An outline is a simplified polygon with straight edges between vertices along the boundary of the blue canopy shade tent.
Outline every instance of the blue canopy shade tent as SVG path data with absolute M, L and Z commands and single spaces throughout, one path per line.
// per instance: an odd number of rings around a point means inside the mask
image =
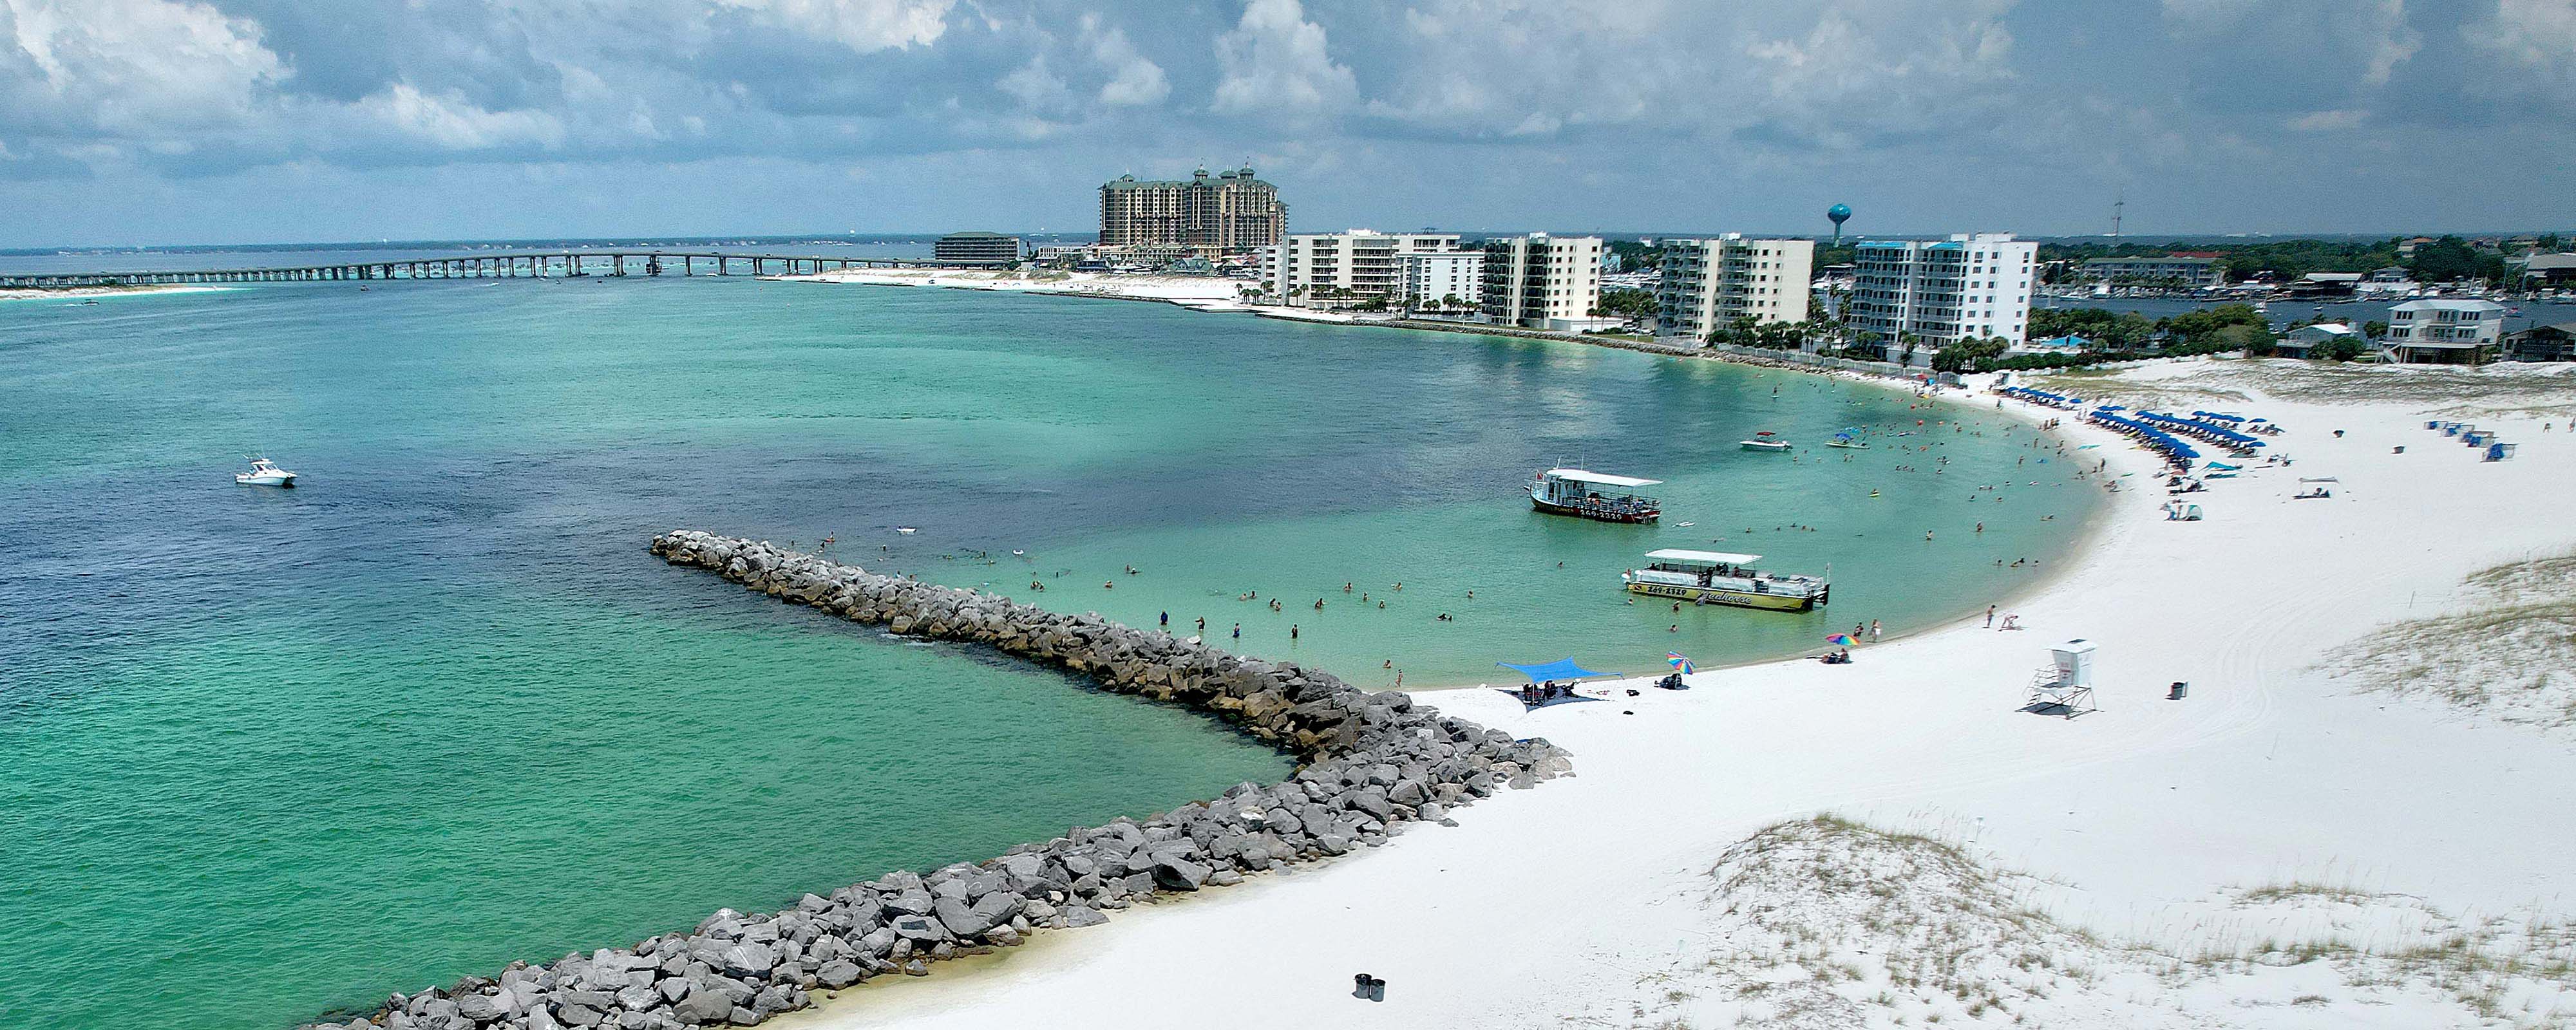
M 1533 683 L 1556 680 L 1568 680 L 1616 674 L 1591 671 L 1581 667 L 1570 657 L 1549 663 L 1521 664 L 1497 662 L 1498 666 L 1514 669 L 1526 675 Z

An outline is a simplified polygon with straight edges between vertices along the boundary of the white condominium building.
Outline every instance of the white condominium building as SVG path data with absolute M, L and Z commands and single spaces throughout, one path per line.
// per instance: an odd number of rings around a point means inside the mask
M 1456 252 L 1459 238 L 1456 234 L 1404 233 L 1389 234 L 1354 228 L 1343 233 L 1287 235 L 1267 252 L 1263 265 L 1263 279 L 1291 306 L 1331 306 L 1375 300 L 1398 301 L 1405 292 L 1408 255 Z
M 1799 322 L 1808 317 L 1813 241 L 1802 239 L 1750 239 L 1731 233 L 1712 239 L 1674 239 L 1663 243 L 1660 277 L 1656 286 L 1659 333 L 1700 339 L 1745 317 L 1760 322 Z
M 1402 277 L 1401 294 L 1407 306 L 1415 308 L 1444 308 L 1453 306 L 1468 309 L 1482 308 L 1482 275 L 1485 258 L 1483 251 L 1408 251 L 1401 255 Z
M 1604 321 L 1591 315 L 1600 300 L 1601 255 L 1606 247 L 1600 237 L 1554 237 L 1539 233 L 1485 241 L 1482 303 L 1486 322 L 1540 329 L 1579 330 L 1600 326 Z
M 1854 331 L 1875 333 L 1893 356 L 1900 348 L 1899 334 L 1913 333 L 1928 351 L 1964 338 L 2002 337 L 2015 343 L 2025 339 L 2036 268 L 2036 242 L 2015 240 L 2009 233 L 1955 234 L 1941 242 L 1865 241 L 1856 244 L 1855 279 L 1847 322 Z

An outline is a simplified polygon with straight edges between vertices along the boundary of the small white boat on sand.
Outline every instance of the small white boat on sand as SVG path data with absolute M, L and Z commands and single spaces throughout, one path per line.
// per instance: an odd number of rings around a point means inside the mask
M 251 458 L 251 471 L 235 475 L 237 484 L 271 486 L 290 488 L 294 486 L 297 473 L 280 468 L 266 458 Z

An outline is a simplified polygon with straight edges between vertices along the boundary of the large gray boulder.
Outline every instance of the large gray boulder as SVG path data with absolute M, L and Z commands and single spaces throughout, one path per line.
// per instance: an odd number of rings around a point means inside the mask
M 1169 856 L 1156 861 L 1153 866 L 1154 883 L 1173 890 L 1195 891 L 1207 882 L 1212 871 L 1209 866 L 1176 856 Z
M 993 925 L 993 921 L 959 899 L 944 897 L 937 902 L 936 915 L 940 922 L 953 935 L 964 938 L 982 933 Z
M 881 903 L 885 912 L 898 916 L 905 915 L 930 915 L 936 902 L 930 892 L 914 886 L 886 899 Z
M 776 965 L 777 959 L 775 951 L 767 945 L 747 942 L 725 948 L 721 956 L 723 970 L 737 976 L 767 976 Z
M 458 1015 L 479 1024 L 499 1020 L 505 1013 L 504 1006 L 491 996 L 475 994 L 456 999 Z
M 722 1023 L 728 1018 L 734 1007 L 734 1003 L 731 997 L 721 992 L 710 990 L 702 990 L 691 993 L 673 1006 L 673 1015 L 683 1023 L 694 1025 Z
M 816 971 L 817 980 L 824 986 L 835 990 L 847 987 L 861 980 L 864 974 L 860 967 L 845 959 L 837 959 L 825 963 Z
M 917 941 L 936 941 L 944 939 L 947 935 L 938 920 L 922 915 L 906 915 L 895 918 L 888 926 L 903 938 Z

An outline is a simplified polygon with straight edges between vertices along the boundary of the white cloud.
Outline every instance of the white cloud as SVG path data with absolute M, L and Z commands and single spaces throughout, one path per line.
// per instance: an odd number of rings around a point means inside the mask
M 539 111 L 489 111 L 456 94 L 428 95 L 407 83 L 397 83 L 385 92 L 368 96 L 353 106 L 358 113 L 405 135 L 452 150 L 472 150 L 532 143 L 549 146 L 562 142 L 564 125 L 553 115 Z
M 1030 106 L 1050 108 L 1062 106 L 1070 97 L 1066 81 L 1048 70 L 1045 54 L 1041 53 L 1032 56 L 1028 62 L 996 82 L 996 87 Z
M 2286 126 L 2292 130 L 2308 132 L 2337 131 L 2355 128 L 2366 122 L 2367 112 L 2360 109 L 2334 109 L 2310 112 L 2288 120 Z
M 2163 0 L 2162 11 L 2167 19 L 2201 31 L 2216 31 L 2232 27 L 2264 5 L 2268 0 Z
M 2464 36 L 2524 65 L 2565 69 L 2576 60 L 2576 5 L 2562 0 L 2501 0 L 2493 21 L 2463 27 Z
M 1222 77 L 1215 91 L 1211 110 L 1228 114 L 1268 112 L 1292 116 L 1324 114 L 1339 111 L 1352 103 L 1357 95 L 1356 79 L 1350 68 L 1332 61 L 1323 27 L 1307 19 L 1299 0 L 1249 0 L 1237 27 L 1217 38 L 1216 47 Z
M 2382 25 L 2367 60 L 2364 81 L 2373 87 L 2388 84 L 2396 66 L 2413 57 L 2422 48 L 2422 36 L 2405 21 L 2404 0 L 2381 0 L 2378 13 Z
M 1401 55 L 1367 105 L 1368 114 L 1414 129 L 1467 138 L 1538 138 L 1609 131 L 1650 132 L 1669 140 L 1721 137 L 1756 126 L 1847 146 L 1887 132 L 1917 131 L 1988 105 L 2011 78 L 2012 37 L 2000 24 L 2009 0 L 1969 0 L 1924 8 L 1893 8 L 1848 0 L 1747 0 L 1729 5 L 1657 0 L 1585 7 L 1540 0 L 1430 0 L 1407 10 L 1388 42 Z
M 1098 96 L 1101 103 L 1112 106 L 1134 106 L 1155 104 L 1166 98 L 1170 90 L 1163 68 L 1143 55 L 1120 29 L 1114 27 L 1102 30 L 1096 15 L 1085 14 L 1081 22 L 1084 34 L 1089 38 L 1092 58 L 1111 73 L 1111 79 L 1101 87 Z
M 2503 62 L 2474 75 L 2471 90 L 2486 96 L 2536 98 L 2563 104 L 2576 103 L 2576 4 L 2562 0 L 2502 0 L 2492 18 L 2462 26 L 2459 32 L 2477 49 L 2496 55 Z
M 813 38 L 834 41 L 858 53 L 931 44 L 944 35 L 947 17 L 956 0 L 713 0 L 719 6 L 765 13 L 780 25 Z
M 291 73 L 279 56 L 263 46 L 257 22 L 229 17 L 207 4 L 147 0 L 0 0 L 0 23 L 14 23 L 14 31 L 0 36 L 0 105 L 17 117 L 42 116 L 115 134 L 148 134 L 237 123 L 250 115 L 263 91 Z M 6 72 L 12 64 L 31 73 L 16 90 Z

